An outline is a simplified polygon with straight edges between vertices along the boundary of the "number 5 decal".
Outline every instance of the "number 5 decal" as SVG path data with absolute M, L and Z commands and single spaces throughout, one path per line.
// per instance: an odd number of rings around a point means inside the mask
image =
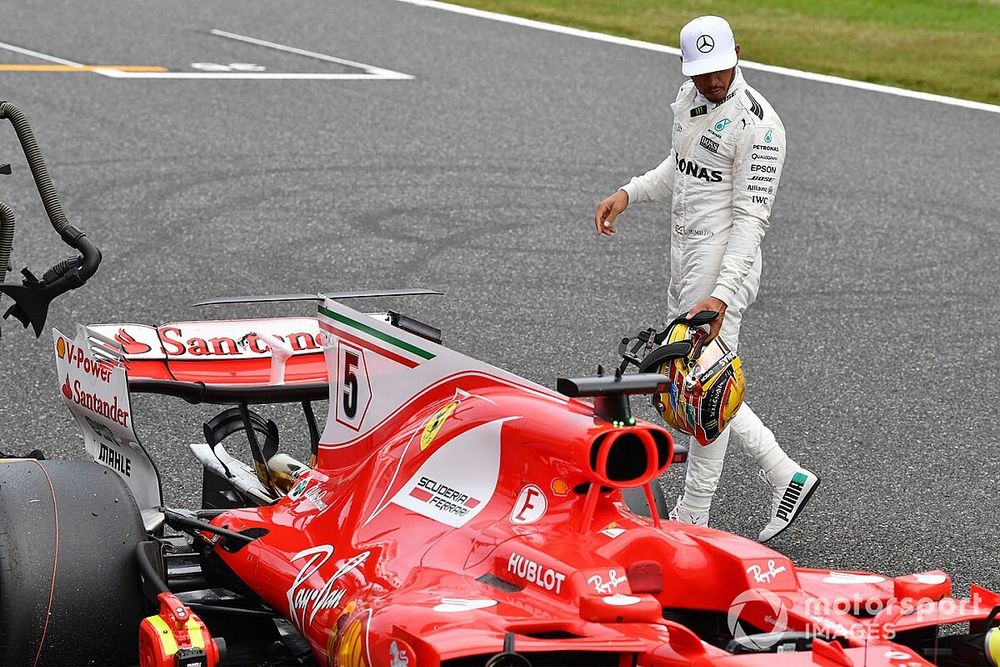
M 361 426 L 372 398 L 370 382 L 364 356 L 364 351 L 339 341 L 338 346 L 338 390 L 336 395 L 337 407 L 337 421 L 357 431 Z

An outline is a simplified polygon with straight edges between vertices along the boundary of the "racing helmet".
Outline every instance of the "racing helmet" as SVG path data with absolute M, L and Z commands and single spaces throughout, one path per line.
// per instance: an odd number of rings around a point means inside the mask
M 718 336 L 707 345 L 703 345 L 708 333 L 699 326 L 713 319 L 704 317 L 704 312 L 689 320 L 682 317 L 676 319 L 668 326 L 663 344 L 690 342 L 691 350 L 686 356 L 666 360 L 658 367 L 658 372 L 671 378 L 666 392 L 654 396 L 654 403 L 669 426 L 694 437 L 702 446 L 710 444 L 723 432 L 742 404 L 745 388 L 745 380 L 740 357 Z

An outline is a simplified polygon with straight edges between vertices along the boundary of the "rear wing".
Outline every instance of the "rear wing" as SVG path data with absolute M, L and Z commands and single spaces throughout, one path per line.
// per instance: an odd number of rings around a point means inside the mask
M 52 330 L 60 393 L 81 430 L 87 455 L 119 475 L 129 487 L 149 529 L 163 519 L 158 509 L 162 504 L 161 478 L 154 462 L 142 444 L 134 426 L 130 395 L 133 391 L 174 395 L 192 402 L 235 404 L 286 402 L 307 402 L 328 399 L 328 382 L 322 349 L 318 343 L 319 327 L 316 318 L 279 318 L 271 319 L 169 323 L 158 327 L 138 324 L 108 324 L 78 327 L 74 337 Z
M 319 339 L 320 331 L 316 318 L 268 318 L 263 319 L 197 321 L 169 323 L 155 327 L 141 324 L 107 324 L 90 326 L 90 330 L 116 342 L 121 348 L 130 387 L 133 391 L 177 396 L 194 403 L 202 402 L 228 404 L 243 401 L 255 403 L 288 402 L 326 399 L 328 394 L 327 372 Z
M 314 460 L 320 436 L 310 401 L 330 398 L 324 336 L 317 317 L 276 318 L 174 322 L 158 326 L 130 323 L 78 325 L 75 337 L 53 330 L 60 392 L 83 434 L 86 452 L 98 463 L 112 470 L 125 480 L 151 530 L 161 521 L 162 490 L 159 472 L 137 436 L 133 422 L 130 391 L 178 396 L 188 401 L 236 405 L 246 414 L 248 404 L 301 402 L 311 431 Z M 440 330 L 394 312 L 361 314 L 374 326 L 387 326 L 434 342 L 440 341 Z M 401 293 L 426 293 L 430 291 L 396 290 Z

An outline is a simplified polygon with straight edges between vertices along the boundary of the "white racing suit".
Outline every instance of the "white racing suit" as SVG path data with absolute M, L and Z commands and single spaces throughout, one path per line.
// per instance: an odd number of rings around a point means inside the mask
M 737 349 L 740 324 L 745 310 L 754 302 L 759 288 L 762 263 L 760 245 L 766 230 L 785 155 L 785 132 L 779 117 L 761 94 L 747 85 L 738 67 L 725 101 L 716 105 L 703 98 L 690 80 L 681 87 L 672 108 L 674 118 L 671 153 L 660 165 L 622 187 L 631 203 L 671 199 L 671 254 L 667 321 L 681 315 L 710 294 L 728 304 L 720 336 L 733 349 Z M 778 445 L 773 435 L 745 403 L 727 428 L 711 445 L 703 446 L 691 439 L 683 505 L 690 510 L 707 510 L 718 484 L 730 437 L 767 472 L 790 461 Z

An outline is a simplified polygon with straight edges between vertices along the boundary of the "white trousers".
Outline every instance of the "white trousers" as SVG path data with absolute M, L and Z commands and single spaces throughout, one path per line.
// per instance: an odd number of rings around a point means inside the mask
M 733 441 L 767 473 L 790 460 L 789 456 L 781 449 L 772 433 L 745 402 L 724 432 L 714 441 L 706 446 L 700 445 L 696 439 L 690 438 L 687 466 L 682 504 L 687 510 L 708 510 L 719 483 L 729 442 Z
M 706 446 L 701 446 L 695 438 L 690 438 L 684 492 L 681 505 L 689 511 L 703 511 L 708 510 L 720 480 L 730 439 L 767 473 L 780 465 L 792 462 L 778 444 L 773 434 L 745 402 L 729 425 L 715 441 Z M 728 306 L 720 336 L 732 350 L 738 349 L 738 338 L 743 315 L 755 299 L 759 281 L 759 268 Z M 671 319 L 684 314 L 699 301 L 710 294 L 714 286 L 714 281 L 682 282 L 679 290 L 672 284 L 668 296 L 668 307 Z

